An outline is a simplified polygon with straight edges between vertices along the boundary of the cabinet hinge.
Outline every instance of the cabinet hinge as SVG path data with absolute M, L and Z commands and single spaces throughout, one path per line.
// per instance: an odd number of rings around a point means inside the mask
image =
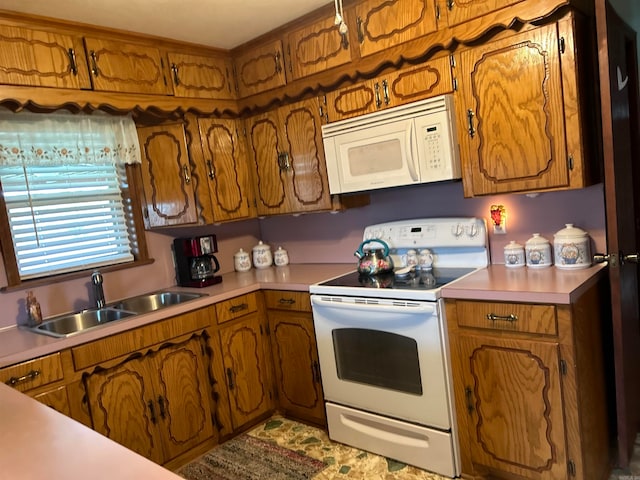
M 559 38 L 559 43 L 560 53 L 563 54 L 565 53 L 565 48 L 566 48 L 564 36 Z
M 568 166 L 569 170 L 573 170 L 574 168 L 574 160 L 572 155 L 569 155 L 567 160 L 568 162 Z
M 166 86 L 168 86 L 168 82 L 165 73 L 165 67 L 163 58 L 160 58 L 161 66 L 163 74 L 163 79 L 165 87 Z
M 565 360 L 561 359 L 559 363 L 559 368 L 560 372 L 562 375 L 566 375 L 567 373 L 567 365 Z
M 457 67 L 456 66 L 455 56 L 454 55 L 450 55 L 449 57 L 450 65 L 453 68 Z
M 567 469 L 570 476 L 574 476 L 574 478 L 576 474 L 576 470 L 575 463 L 571 460 L 569 460 L 567 464 Z
M 436 21 L 439 21 L 440 19 L 440 9 L 439 5 L 436 5 Z
M 454 1 L 452 0 L 447 0 L 447 7 L 450 11 L 452 10 L 454 5 Z
M 454 91 L 458 91 L 458 82 L 457 78 L 453 78 L 453 89 Z

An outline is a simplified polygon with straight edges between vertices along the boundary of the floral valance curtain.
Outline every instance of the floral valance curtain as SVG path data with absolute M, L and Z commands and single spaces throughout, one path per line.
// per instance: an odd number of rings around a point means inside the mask
M 134 123 L 130 116 L 117 117 L 97 112 L 91 115 L 64 113 L 40 114 L 28 112 L 13 113 L 9 112 L 0 112 L 0 165 L 34 165 L 38 166 L 84 164 L 123 164 L 140 163 L 140 152 L 138 139 Z

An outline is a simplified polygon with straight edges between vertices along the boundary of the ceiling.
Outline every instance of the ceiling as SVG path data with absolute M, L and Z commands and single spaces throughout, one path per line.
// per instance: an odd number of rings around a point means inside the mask
M 74 0 L 2 0 L 1 5 L 2 9 L 62 19 L 158 36 L 225 49 L 230 49 L 329 3 L 332 0 L 102 0 L 98 1 Z

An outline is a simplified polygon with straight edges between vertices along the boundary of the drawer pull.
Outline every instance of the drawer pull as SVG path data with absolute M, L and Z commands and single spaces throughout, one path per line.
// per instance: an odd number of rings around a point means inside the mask
M 501 321 L 514 322 L 518 320 L 518 319 L 517 315 L 513 314 L 507 315 L 498 315 L 491 313 L 490 313 L 486 315 L 486 318 L 491 321 Z
M 296 303 L 295 299 L 291 298 L 281 298 L 280 297 L 279 302 L 281 305 L 292 305 Z
M 248 304 L 246 303 L 241 303 L 243 304 L 234 305 L 229 308 L 230 313 L 236 313 L 248 309 Z
M 42 372 L 39 370 L 32 370 L 25 375 L 18 377 L 12 377 L 4 383 L 8 384 L 6 385 L 14 386 L 21 383 L 32 380 L 39 376 Z

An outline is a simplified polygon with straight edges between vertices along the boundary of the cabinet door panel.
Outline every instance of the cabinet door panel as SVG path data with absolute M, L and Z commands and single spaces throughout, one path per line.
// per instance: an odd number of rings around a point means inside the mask
M 422 36 L 437 30 L 435 7 L 435 2 L 427 0 L 369 0 L 358 4 L 355 8 L 358 37 L 360 45 L 360 52 L 362 56 L 366 56 Z
M 283 115 L 282 126 L 282 131 L 284 135 L 284 147 L 290 158 L 290 166 L 281 170 L 281 175 L 285 175 L 289 179 L 285 184 L 290 187 L 287 196 L 289 203 L 288 211 L 295 212 L 329 209 L 331 205 L 331 200 L 328 190 L 326 168 L 321 132 L 321 123 L 318 113 L 317 105 L 312 101 L 303 101 L 288 107 L 281 108 L 279 114 Z
M 172 76 L 173 88 L 175 96 L 186 97 L 220 99 L 235 99 L 235 92 L 232 77 L 232 62 L 223 58 L 200 56 L 171 52 L 168 55 Z
M 203 362 L 203 355 L 199 352 L 203 347 L 200 338 L 194 338 L 185 343 L 160 350 L 156 355 L 154 360 L 159 376 L 159 382 L 156 388 L 156 404 L 158 411 L 159 423 L 165 426 L 161 429 L 165 450 L 165 462 L 194 447 L 213 435 L 212 410 L 211 398 L 206 368 Z
M 201 172 L 201 182 L 205 177 L 209 187 L 209 194 L 214 220 L 219 221 L 251 217 L 252 188 L 247 158 L 246 139 L 239 134 L 240 126 L 237 121 L 232 120 L 201 118 L 198 123 L 202 145 L 204 150 L 205 172 Z
M 568 166 L 564 130 L 564 121 L 558 38 L 554 24 L 506 39 L 476 47 L 460 53 L 460 70 L 464 72 L 460 89 L 461 97 L 455 101 L 459 125 L 469 125 L 469 133 L 460 136 L 465 196 L 563 187 L 567 187 L 569 182 Z
M 288 36 L 287 54 L 289 62 L 288 67 L 295 80 L 337 66 L 345 64 L 351 61 L 351 51 L 349 47 L 348 34 L 344 36 L 339 33 L 338 28 L 334 23 L 334 18 L 330 17 L 292 32 Z
M 461 334 L 457 343 L 465 368 L 464 375 L 467 411 L 459 414 L 471 416 L 470 433 L 473 440 L 471 456 L 474 463 L 529 478 L 550 479 L 565 478 L 567 461 L 565 448 L 564 427 L 559 363 L 560 353 L 558 344 L 523 340 L 506 340 Z
M 158 418 L 158 412 L 155 406 L 155 398 L 145 359 L 137 358 L 111 369 L 95 371 L 84 379 L 88 402 L 95 430 L 122 445 L 158 463 L 162 463 L 162 450 L 157 440 L 156 433 Z
M 62 34 L 16 27 L 0 25 L 0 84 L 8 84 L 43 87 L 90 89 L 91 87 L 84 49 L 81 38 Z
M 435 96 L 453 92 L 453 84 L 449 57 L 445 56 L 431 60 L 417 66 L 398 70 L 383 77 L 387 82 L 391 106 L 401 105 Z
M 184 128 L 182 124 L 138 128 L 142 160 L 141 170 L 146 204 L 145 219 L 150 227 L 195 223 L 197 219 L 193 186 L 191 182 L 191 173 L 188 158 Z
M 236 429 L 271 410 L 272 404 L 269 383 L 270 378 L 264 350 L 262 331 L 258 314 L 244 317 L 241 322 L 220 329 L 220 338 L 233 424 Z
M 452 26 L 492 12 L 520 2 L 524 0 L 456 0 L 447 3 L 448 6 L 447 11 L 448 26 Z
M 285 85 L 286 81 L 284 70 L 284 62 L 282 44 L 280 39 L 252 49 L 242 54 L 234 60 L 239 97 L 246 97 L 252 95 L 281 86 Z
M 277 115 L 273 112 L 249 118 L 247 131 L 250 147 L 249 155 L 253 165 L 255 189 L 258 215 L 263 215 L 271 213 L 285 213 L 287 207 L 285 182 L 278 163 L 278 154 L 284 150 L 279 138 L 279 129 Z
M 298 417 L 322 424 L 325 420 L 324 404 L 313 324 L 311 313 L 276 311 L 270 310 L 269 315 L 276 381 L 278 392 L 279 406 L 286 412 Z
M 380 93 L 376 94 L 375 87 L 375 82 L 371 80 L 358 83 L 354 85 L 329 92 L 325 95 L 328 121 L 332 122 L 354 117 L 375 111 L 377 110 L 380 99 Z
M 94 90 L 137 93 L 158 94 L 173 94 L 172 89 L 167 79 L 167 66 L 160 50 L 153 47 L 99 39 L 95 38 L 85 38 L 85 45 L 88 53 L 93 85 Z

